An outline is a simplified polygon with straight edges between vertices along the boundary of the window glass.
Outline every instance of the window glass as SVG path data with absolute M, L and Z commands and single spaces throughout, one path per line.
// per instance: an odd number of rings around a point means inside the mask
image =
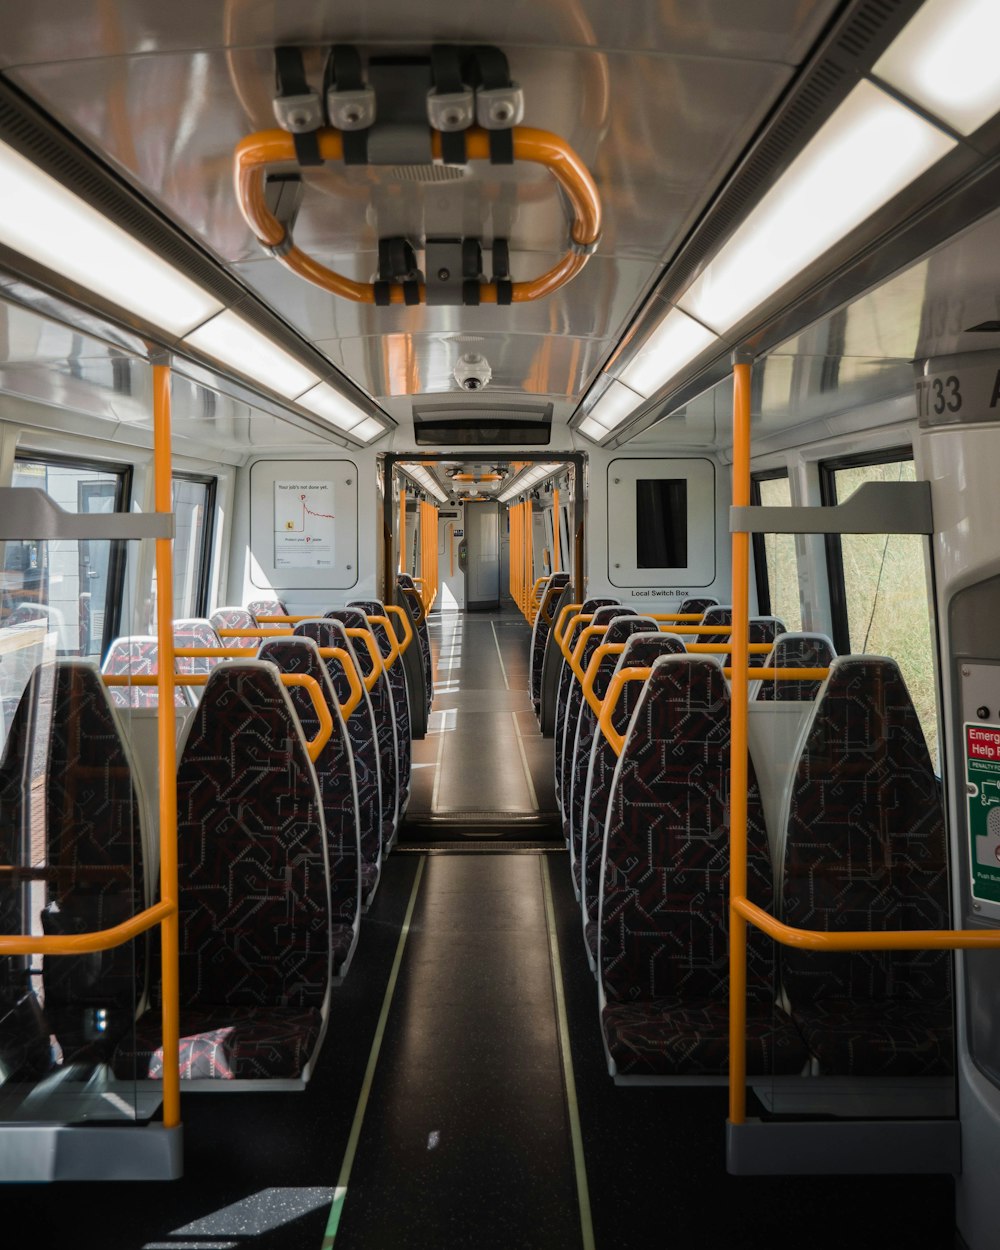
M 770 613 L 784 621 L 789 631 L 800 631 L 802 627 L 795 542 L 794 534 L 762 534 L 757 550 L 763 549 L 767 588 L 770 604 Z M 754 482 L 760 506 L 791 506 L 790 482 L 786 473 L 776 477 L 756 478 Z
M 44 543 L 5 543 L 6 588 L 0 613 L 6 618 L 22 603 L 41 602 L 56 612 L 60 623 L 58 647 L 60 654 L 100 657 L 117 628 L 124 567 L 124 544 L 107 540 L 63 540 Z M 42 488 L 64 511 L 94 514 L 109 513 L 122 508 L 127 486 L 127 470 L 109 470 L 101 467 L 19 458 L 15 461 L 12 486 Z
M 174 477 L 173 482 L 172 504 L 175 517 L 175 533 L 173 563 L 174 595 L 174 613 L 178 618 L 205 615 L 210 606 L 206 603 L 211 521 L 210 514 L 212 483 L 202 480 Z
M 932 760 L 937 760 L 937 723 L 929 593 L 926 581 L 924 541 L 920 535 L 840 535 L 840 546 L 843 571 L 843 601 L 850 652 L 891 656 L 899 664 L 922 725 Z M 844 502 L 862 483 L 915 481 L 915 467 L 910 457 L 875 464 L 832 466 L 833 502 Z

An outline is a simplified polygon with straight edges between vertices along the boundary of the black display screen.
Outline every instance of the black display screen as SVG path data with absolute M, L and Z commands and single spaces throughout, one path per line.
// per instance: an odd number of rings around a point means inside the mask
M 637 567 L 641 569 L 685 568 L 688 564 L 687 517 L 687 479 L 640 479 L 636 481 L 636 533 Z

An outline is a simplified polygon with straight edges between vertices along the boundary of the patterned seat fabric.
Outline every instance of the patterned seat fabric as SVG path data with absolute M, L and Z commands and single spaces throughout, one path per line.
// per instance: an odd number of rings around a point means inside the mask
M 366 691 L 360 703 L 346 723 L 353 756 L 359 807 L 359 835 L 361 860 L 362 902 L 366 907 L 373 898 L 380 879 L 382 860 L 382 809 L 380 764 L 374 716 Z M 331 619 L 317 619 L 299 622 L 294 628 L 295 636 L 310 638 L 321 648 L 338 647 L 354 657 L 355 651 L 342 623 Z M 324 660 L 339 703 L 343 705 L 350 698 L 350 686 L 341 662 L 334 657 Z
M 590 705 L 582 696 L 581 688 L 576 725 L 567 725 L 567 741 L 572 734 L 573 741 L 567 763 L 568 775 L 568 839 L 570 850 L 570 862 L 574 885 L 578 898 L 581 885 L 582 824 L 587 772 L 593 738 L 597 728 L 597 717 Z M 650 618 L 637 616 L 628 609 L 625 614 L 617 615 L 608 623 L 605 634 L 592 640 L 597 645 L 589 647 L 584 666 L 585 673 L 598 645 L 606 644 L 624 644 L 631 636 L 641 633 L 657 632 L 656 622 Z M 603 658 L 594 682 L 594 691 L 598 698 L 604 699 L 618 656 L 612 655 Z
M 339 979 L 345 975 L 354 950 L 360 913 L 360 852 L 358 798 L 351 747 L 330 676 L 314 642 L 303 637 L 265 639 L 258 658 L 274 663 L 280 672 L 312 676 L 320 685 L 333 718 L 333 727 L 329 740 L 314 763 L 322 799 L 330 876 L 333 958 L 333 976 Z M 306 740 L 312 740 L 319 731 L 319 719 L 308 691 L 301 687 L 289 687 L 288 692 Z
M 536 715 L 540 709 L 542 672 L 545 649 L 551 627 L 554 607 L 563 589 L 569 584 L 571 574 L 564 572 L 556 572 L 551 575 L 546 585 L 533 625 L 530 650 L 529 673 L 529 692 Z
M 151 636 L 127 636 L 116 639 L 111 645 L 102 667 L 104 673 L 110 675 L 155 676 L 158 670 L 158 638 Z M 158 703 L 158 691 L 156 686 L 108 686 L 111 700 L 116 707 L 156 707 Z M 176 686 L 174 698 L 175 706 L 188 706 L 193 701 L 188 692 L 190 688 Z
M 394 700 L 387 673 L 383 668 L 368 694 L 375 720 L 381 783 L 383 856 L 387 853 L 396 840 L 399 816 L 399 794 L 398 790 L 399 760 L 398 732 L 396 725 Z M 348 629 L 362 630 L 375 637 L 363 611 L 356 608 L 344 608 L 327 611 L 324 619 L 339 621 Z M 354 649 L 362 666 L 363 677 L 370 676 L 373 666 L 372 659 L 363 640 L 358 639 Z
M 702 614 L 712 607 L 718 606 L 718 601 L 713 598 L 690 598 L 683 601 L 678 610 L 678 614 L 692 614 L 697 613 Z
M 208 620 L 217 633 L 223 630 L 254 630 L 258 628 L 255 617 L 247 608 L 224 606 L 216 609 Z M 225 647 L 257 650 L 261 644 L 261 638 L 251 633 L 244 635 L 220 639 Z
M 412 737 L 408 691 L 402 662 L 400 658 L 386 671 L 392 696 L 395 718 L 398 754 L 397 764 L 398 768 L 399 810 L 401 819 L 406 808 L 410 791 L 412 764 Z M 395 631 L 391 638 L 386 626 L 379 622 L 369 622 L 384 660 L 391 655 Z M 347 607 L 358 609 L 368 616 L 386 616 L 385 605 L 379 600 L 350 601 Z
M 613 1073 L 623 1076 L 725 1075 L 728 1031 L 728 857 L 729 694 L 719 663 L 702 656 L 664 656 L 655 661 L 633 716 L 609 803 L 599 919 L 599 961 L 603 1031 Z M 807 1053 L 791 1021 L 775 1007 L 776 990 L 771 942 L 752 927 L 748 934 L 747 987 L 747 1071 L 753 1073 L 800 1073 Z M 750 767 L 748 791 L 748 895 L 756 904 L 771 906 L 773 891 L 767 840 L 755 775 Z
M 805 633 L 784 633 L 776 639 L 763 667 L 772 668 L 828 668 L 836 656 L 832 642 L 826 635 Z M 751 697 L 762 701 L 810 701 L 816 698 L 822 684 L 821 679 L 813 680 L 783 680 L 761 681 L 751 693 Z
M 411 623 L 419 641 L 424 674 L 426 714 L 429 715 L 433 699 L 433 670 L 428 628 L 418 591 L 412 577 L 402 573 L 397 575 L 397 585 L 400 590 L 400 603 L 409 614 Z
M 730 626 L 732 622 L 732 606 L 727 606 L 714 605 L 706 609 L 700 624 L 704 626 Z
M 563 755 L 562 748 L 565 731 L 567 703 L 571 685 L 575 680 L 571 669 L 563 656 L 560 666 L 554 723 L 554 745 L 555 791 L 558 808 L 563 813 L 562 784 Z M 596 598 L 584 601 L 579 615 L 590 615 L 602 607 L 620 606 L 619 601 L 610 599 Z M 578 622 L 566 639 L 568 649 L 572 654 L 582 630 L 591 622 Z
M 138 797 L 120 727 L 97 666 L 85 660 L 62 659 L 35 669 L 21 699 L 0 766 L 0 826 L 10 843 L 8 864 L 44 869 L 44 902 L 34 920 L 46 935 L 69 936 L 115 927 L 141 911 L 145 903 L 143 840 Z M 132 1024 L 146 988 L 148 939 L 144 935 L 112 949 L 80 955 L 45 955 L 41 977 L 48 1030 L 56 1036 L 65 1063 L 103 1061 Z M 5 932 L 20 905 L 8 895 L 21 893 L 24 883 L 8 884 L 0 907 Z M 20 960 L 0 960 L 0 964 L 16 967 Z M 32 986 L 22 981 L 18 989 L 28 993 Z
M 602 855 L 608 802 L 618 756 L 603 734 L 597 732 L 592 741 L 586 776 L 581 824 L 580 879 L 580 898 L 588 960 L 592 969 L 596 969 L 597 935 L 597 907 L 600 888 Z M 617 659 L 612 672 L 628 667 L 648 667 L 662 655 L 685 655 L 685 647 L 681 637 L 654 631 L 636 634 L 626 641 L 624 652 Z M 624 686 L 612 719 L 617 732 L 625 734 L 643 688 L 639 682 L 629 682 Z M 610 681 L 604 683 L 605 691 Z
M 582 686 L 572 673 L 566 696 L 566 702 L 563 711 L 562 735 L 559 740 L 561 757 L 559 770 L 560 782 L 560 808 L 563 818 L 563 832 L 568 842 L 570 835 L 571 793 L 573 755 L 577 725 L 582 701 Z M 619 605 L 608 605 L 596 609 L 588 626 L 607 628 L 613 620 L 619 617 L 636 616 L 635 610 Z M 585 672 L 596 649 L 604 640 L 604 634 L 596 634 L 586 640 L 580 663 L 581 670 Z M 579 633 L 574 641 L 574 650 L 579 640 Z
M 323 1035 L 324 1012 L 331 976 L 329 869 L 321 804 L 316 779 L 292 706 L 274 664 L 236 659 L 212 671 L 182 747 L 177 780 L 180 947 L 181 1074 L 189 1079 L 303 1078 Z M 150 1076 L 163 1072 L 159 1013 L 142 1020 L 135 1048 L 120 1046 L 115 1059 L 116 1074 Z
M 777 638 L 787 632 L 784 622 L 774 617 L 758 617 L 749 619 L 748 626 L 748 643 L 753 644 L 773 644 Z M 749 668 L 764 667 L 768 658 L 766 653 L 754 653 L 749 656 Z
M 945 823 L 940 786 L 931 764 L 920 725 L 898 666 L 887 657 L 851 656 L 834 659 L 805 736 L 792 788 L 784 860 L 782 916 L 789 925 L 823 931 L 936 929 L 949 927 L 948 884 Z M 782 955 L 782 982 L 794 1016 L 823 1073 L 902 1076 L 945 1074 L 953 1072 L 952 964 L 950 951 L 873 951 L 832 953 L 786 948 Z
M 256 600 L 247 604 L 246 609 L 257 622 L 261 617 L 280 616 L 288 615 L 287 609 L 283 602 L 277 598 Z

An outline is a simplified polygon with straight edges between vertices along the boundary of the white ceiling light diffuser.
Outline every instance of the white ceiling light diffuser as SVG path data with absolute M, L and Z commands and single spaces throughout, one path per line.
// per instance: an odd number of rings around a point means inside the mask
M 298 397 L 296 402 L 322 418 L 341 432 L 351 432 L 362 423 L 365 415 L 342 394 L 326 383 L 322 383 Z
M 541 463 L 535 465 L 530 469 L 521 471 L 513 482 L 509 485 L 497 496 L 500 502 L 506 502 L 518 495 L 530 491 L 533 487 L 546 478 L 560 471 L 563 467 L 561 463 Z
M 646 338 L 637 353 L 619 375 L 622 382 L 647 399 L 703 351 L 718 341 L 714 333 L 677 308 L 671 308 Z
M 612 381 L 577 429 L 595 442 L 599 442 L 624 422 L 643 401 L 644 397 L 616 380 Z
M 425 491 L 433 496 L 437 501 L 442 503 L 447 501 L 447 496 L 427 469 L 421 465 L 405 465 L 405 472 L 419 484 Z
M 180 338 L 223 308 L 221 303 L 125 231 L 6 144 L 0 143 L 0 185 L 3 189 L 3 210 L 0 214 L 0 242 L 123 309 Z
M 955 140 L 871 83 L 864 80 L 858 84 L 717 253 L 680 300 L 682 309 L 720 334 L 730 329 L 953 148 Z
M 384 434 L 387 427 L 375 417 L 370 417 L 350 431 L 351 437 L 367 444 Z
M 288 399 L 295 399 L 314 387 L 320 381 L 316 374 L 265 334 L 256 329 L 233 311 L 225 310 L 185 337 L 183 342 Z
M 1000 42 L 1000 6 L 996 0 L 927 0 L 873 67 L 873 73 L 965 136 L 974 132 L 1000 109 L 1000 59 L 996 53 Z

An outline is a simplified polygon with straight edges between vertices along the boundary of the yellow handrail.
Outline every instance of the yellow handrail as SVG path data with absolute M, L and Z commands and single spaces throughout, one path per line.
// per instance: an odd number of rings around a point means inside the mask
M 384 667 L 389 670 L 401 654 L 401 649 L 398 644 L 393 626 L 386 616 L 374 614 L 367 616 L 369 623 L 382 625 L 385 629 L 388 637 L 390 649 L 389 656 L 383 658 Z
M 753 668 L 749 670 L 751 680 L 803 680 L 823 680 L 829 675 L 829 668 Z M 733 669 L 725 667 L 722 671 L 727 678 L 731 678 Z
M 163 900 L 115 926 L 83 934 L 69 935 L 0 935 L 0 955 L 53 954 L 83 954 L 112 949 L 151 929 L 177 914 L 177 903 Z
M 278 673 L 283 686 L 304 686 L 311 696 L 320 724 L 316 737 L 305 742 L 311 759 L 314 763 L 330 738 L 333 726 L 332 717 L 317 680 L 308 674 Z M 107 686 L 150 686 L 158 684 L 160 675 L 102 674 L 102 679 Z M 175 674 L 174 685 L 199 687 L 207 684 L 210 674 Z M 220 654 L 219 649 L 193 648 L 188 650 L 205 652 L 216 655 Z
M 371 693 L 382 673 L 383 667 L 382 657 L 371 629 L 346 628 L 345 632 L 348 637 L 359 639 L 364 642 L 372 663 L 372 668 L 369 674 L 363 678 L 366 690 Z
M 393 627 L 393 635 L 401 655 L 405 653 L 413 640 L 414 634 L 409 615 L 400 605 L 385 604 L 385 612 L 393 617 L 398 617 L 403 623 L 403 639 L 400 643 L 399 635 Z
M 270 629 L 266 628 L 246 628 L 244 629 L 220 629 L 216 631 L 218 638 L 223 639 L 237 637 L 256 637 L 264 639 L 274 637 L 285 637 L 292 636 L 294 631 L 289 628 Z
M 702 620 L 704 613 L 665 614 L 649 613 L 642 613 L 657 622 L 690 623 L 696 624 Z
M 598 698 L 594 690 L 594 683 L 602 662 L 607 656 L 622 654 L 625 649 L 625 643 L 604 643 L 599 645 L 592 656 L 582 681 L 582 695 L 595 714 L 599 717 L 603 707 L 603 701 Z
M 569 617 L 579 612 L 582 607 L 582 603 L 566 604 L 560 611 L 558 618 L 553 626 L 553 635 L 556 643 L 562 651 L 562 633 Z
M 599 714 L 599 728 L 617 755 L 621 755 L 624 743 L 624 736 L 618 733 L 612 722 L 612 717 L 624 687 L 629 681 L 646 681 L 651 673 L 651 666 L 622 668 L 613 676 Z
M 326 659 L 334 658 L 340 661 L 350 687 L 350 695 L 345 703 L 340 704 L 340 708 L 343 719 L 347 721 L 363 699 L 364 687 L 353 656 L 344 647 L 318 647 L 321 658 Z
M 569 643 L 578 625 L 586 625 L 593 620 L 593 613 L 579 613 L 570 619 L 562 637 L 559 641 L 560 649 L 568 664 L 572 663 L 572 654 L 569 648 Z
M 573 652 L 569 662 L 571 669 L 578 681 L 582 683 L 584 676 L 582 665 L 583 655 L 588 642 L 591 638 L 604 635 L 607 631 L 607 626 L 597 626 L 590 624 L 580 632 Z

